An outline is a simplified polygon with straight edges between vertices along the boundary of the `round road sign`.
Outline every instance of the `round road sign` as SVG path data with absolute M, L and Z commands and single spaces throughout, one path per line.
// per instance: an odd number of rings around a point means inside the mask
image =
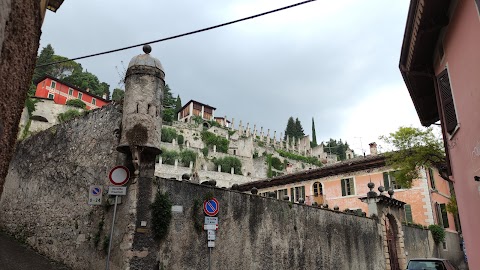
M 112 168 L 109 174 L 109 179 L 112 184 L 116 186 L 121 186 L 127 183 L 129 179 L 130 174 L 128 168 L 127 168 L 124 166 L 117 166 L 113 168 Z
M 207 201 L 204 201 L 204 210 L 205 214 L 212 217 L 217 215 L 219 210 L 219 205 L 218 201 L 214 198 L 211 199 Z

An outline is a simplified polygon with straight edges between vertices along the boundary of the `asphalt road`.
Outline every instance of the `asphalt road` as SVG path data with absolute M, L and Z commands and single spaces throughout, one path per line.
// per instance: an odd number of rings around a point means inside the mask
M 17 242 L 12 238 L 0 232 L 0 269 L 3 270 L 68 270 L 69 268 L 57 263 L 53 262 L 29 248 Z

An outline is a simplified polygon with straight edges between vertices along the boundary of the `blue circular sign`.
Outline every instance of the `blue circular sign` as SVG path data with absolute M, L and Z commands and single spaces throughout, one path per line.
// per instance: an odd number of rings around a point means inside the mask
M 92 194 L 97 196 L 98 195 L 100 194 L 101 190 L 100 188 L 96 187 L 92 189 Z
M 219 210 L 219 205 L 218 201 L 214 198 L 211 199 L 206 201 L 204 201 L 204 210 L 205 214 L 212 217 L 217 215 Z

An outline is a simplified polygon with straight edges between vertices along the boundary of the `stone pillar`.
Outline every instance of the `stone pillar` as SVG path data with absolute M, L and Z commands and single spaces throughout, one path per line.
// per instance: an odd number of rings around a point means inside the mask
M 160 156 L 159 159 L 159 164 L 162 164 L 163 160 L 163 157 Z
M 270 131 L 268 128 L 267 133 L 267 142 L 265 143 L 270 144 L 270 139 L 271 141 L 270 135 Z
M 175 159 L 174 164 L 175 169 L 177 169 L 178 165 L 178 159 Z
M 175 146 L 176 146 L 176 139 L 172 139 L 172 145 Z
M 215 154 L 217 150 L 217 146 L 215 145 L 213 145 L 213 151 Z
M 247 123 L 246 128 L 246 135 L 247 137 L 251 135 L 248 133 L 250 133 L 249 130 L 249 123 Z
M 233 131 L 235 126 L 234 125 L 234 118 L 232 118 L 231 124 L 231 128 Z
M 221 172 L 221 165 L 218 165 L 217 171 L 220 172 Z
M 280 144 L 280 149 L 284 149 L 284 145 L 283 141 L 284 143 L 283 134 L 281 131 L 279 140 Z
M 231 175 L 234 175 L 235 172 L 234 167 L 231 167 Z
M 243 129 L 242 122 L 240 119 L 239 126 L 239 130 L 238 128 L 239 132 L 239 136 L 243 136 L 244 134 L 243 133 Z
M 247 128 L 247 132 L 246 136 L 249 137 L 251 136 L 251 131 L 249 127 Z
M 224 122 L 223 126 L 228 128 L 227 116 L 225 114 L 224 118 Z
M 260 139 L 263 143 L 263 138 L 264 140 L 263 135 L 263 127 L 261 127 L 260 134 Z
M 274 131 L 273 139 L 273 143 L 275 146 L 277 141 L 276 140 L 276 131 Z
M 190 146 L 190 142 L 188 140 L 186 143 L 186 147 L 189 148 Z
M 253 132 L 253 136 L 255 137 L 255 140 L 257 135 L 256 124 L 254 124 Z
M 290 148 L 290 139 L 288 134 L 286 137 L 286 150 L 288 151 Z
M 204 171 L 205 171 L 209 170 L 208 169 L 206 164 L 203 165 Z
M 190 169 L 194 168 L 193 167 L 193 161 L 190 161 L 189 166 Z

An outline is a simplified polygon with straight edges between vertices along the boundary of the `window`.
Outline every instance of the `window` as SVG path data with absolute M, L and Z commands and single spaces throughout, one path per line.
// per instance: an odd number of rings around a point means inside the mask
M 401 189 L 401 186 L 397 184 L 396 185 L 396 180 L 393 174 L 393 172 L 384 172 L 383 174 L 384 184 L 385 190 L 389 190 L 390 188 L 395 189 Z
M 453 135 L 454 132 L 458 124 L 454 102 L 450 84 L 448 71 L 446 68 L 439 76 L 437 79 L 438 87 L 439 88 L 441 104 L 445 126 L 445 128 L 448 134 Z
M 78 99 L 81 100 L 83 95 L 80 91 L 78 94 Z
M 437 217 L 439 225 L 443 225 L 444 228 L 448 228 L 449 227 L 448 214 L 447 216 L 446 205 L 444 204 L 437 204 Z
M 48 95 L 48 99 L 54 99 L 54 94 L 53 93 L 49 93 Z
M 55 81 L 51 81 L 51 88 L 56 89 L 56 82 Z
M 315 182 L 313 185 L 313 190 L 314 196 L 323 195 L 323 188 L 321 183 L 319 182 Z
M 354 195 L 355 194 L 354 185 L 354 179 L 352 178 L 348 178 L 346 179 L 342 179 L 341 182 L 342 196 Z
M 287 189 L 280 189 L 282 190 L 278 190 L 277 193 L 277 198 L 281 200 L 283 200 L 283 198 L 286 194 L 288 197 L 288 193 Z
M 298 187 L 292 188 L 290 189 L 291 193 L 291 198 L 290 198 L 292 202 L 299 202 L 297 201 L 301 198 L 305 199 L 305 186 L 300 186 L 302 187 Z
M 68 93 L 68 95 L 73 96 L 73 89 L 69 88 Z
M 413 218 L 412 214 L 411 205 L 405 204 L 407 205 L 404 205 L 405 214 L 406 222 L 413 223 Z
M 428 173 L 431 186 L 432 189 L 435 190 L 436 190 L 434 175 L 434 173 L 432 169 L 430 168 L 428 168 Z
M 96 99 L 94 98 L 92 98 L 92 102 L 90 102 L 94 105 L 96 105 Z
M 446 241 L 443 241 L 442 243 L 442 247 L 444 251 L 447 251 L 447 245 Z

